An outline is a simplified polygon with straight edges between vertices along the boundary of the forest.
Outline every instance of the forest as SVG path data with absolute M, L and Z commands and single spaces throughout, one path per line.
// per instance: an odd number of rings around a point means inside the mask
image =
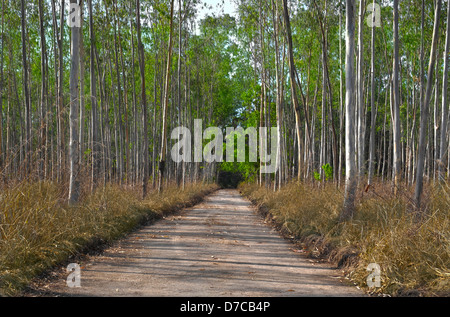
M 196 0 L 34 0 L 0 0 L 0 202 L 8 190 L 24 183 L 46 183 L 58 187 L 60 203 L 75 206 L 100 189 L 113 185 L 126 190 L 135 190 L 142 200 L 172 186 L 183 189 L 197 183 L 217 183 L 227 177 L 245 181 L 244 190 L 266 195 L 261 201 L 296 184 L 314 189 L 313 193 L 339 192 L 339 206 L 333 207 L 338 222 L 352 221 L 367 201 L 388 201 L 412 217 L 412 223 L 418 225 L 436 216 L 435 239 L 428 236 L 440 251 L 431 269 L 448 291 L 448 260 L 450 191 L 448 185 L 450 166 L 448 73 L 450 52 L 450 2 L 441 0 L 400 1 L 340 0 L 233 0 L 237 14 L 211 14 L 199 20 L 198 11 L 209 4 Z M 171 138 L 171 131 L 182 126 L 194 131 L 194 120 L 203 120 L 203 127 L 236 128 L 277 127 L 277 173 L 261 173 L 265 162 L 173 162 L 169 151 L 177 141 Z M 6 239 L 8 226 L 3 226 L 1 238 Z M 6 210 L 1 222 L 7 223 Z

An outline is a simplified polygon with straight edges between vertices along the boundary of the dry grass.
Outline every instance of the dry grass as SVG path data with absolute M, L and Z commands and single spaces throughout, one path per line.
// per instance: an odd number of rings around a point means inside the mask
M 320 188 L 309 185 L 291 183 L 276 193 L 256 185 L 241 185 L 241 191 L 255 203 L 269 210 L 277 224 L 287 233 L 294 236 L 305 245 L 310 255 L 325 258 L 341 266 L 355 283 L 372 293 L 398 296 L 413 295 L 434 296 L 432 295 L 446 296 L 450 295 L 450 234 L 449 229 L 450 187 L 427 188 L 427 217 L 418 223 L 411 211 L 411 192 L 404 188 L 396 198 L 388 185 L 378 184 L 366 192 L 361 189 L 357 203 L 357 212 L 354 220 L 341 224 L 337 220 L 343 201 L 343 193 L 332 184 Z M 381 288 L 368 290 L 366 280 L 369 273 L 365 270 L 370 263 L 378 263 L 381 268 Z
M 14 295 L 26 286 L 32 278 L 75 255 L 96 246 L 113 241 L 125 235 L 140 225 L 165 214 L 196 203 L 207 194 L 216 189 L 215 185 L 199 184 L 188 184 L 184 191 L 174 186 L 170 186 L 161 193 L 150 192 L 145 200 L 139 199 L 140 191 L 130 188 L 124 188 L 117 185 L 109 185 L 104 188 L 100 188 L 92 194 L 86 196 L 79 205 L 71 207 L 66 204 L 64 191 L 57 184 L 46 182 L 24 183 L 0 191 L 0 295 Z

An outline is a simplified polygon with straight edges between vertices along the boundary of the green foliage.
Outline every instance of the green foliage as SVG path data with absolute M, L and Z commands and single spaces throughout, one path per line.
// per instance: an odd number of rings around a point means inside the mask
M 325 180 L 328 181 L 333 179 L 333 167 L 328 163 L 324 165 L 323 164 L 322 169 L 324 173 Z M 314 171 L 314 177 L 316 180 L 317 181 L 322 181 L 321 176 L 322 175 L 318 172 Z
M 250 162 L 249 157 L 249 143 L 245 141 L 245 162 L 238 162 L 238 148 L 236 140 L 239 137 L 236 133 L 234 137 L 235 138 L 234 147 L 234 162 L 222 162 L 220 165 L 220 169 L 225 172 L 238 173 L 242 176 L 245 181 L 255 181 L 258 174 L 259 167 L 259 163 L 255 162 Z M 226 156 L 227 148 L 227 144 L 224 144 L 224 156 Z
M 332 179 L 333 177 L 333 167 L 328 163 L 324 165 L 323 164 L 322 168 L 324 172 L 326 181 L 328 181 Z
M 321 176 L 319 172 L 314 171 L 314 176 L 315 180 L 320 182 L 321 180 Z

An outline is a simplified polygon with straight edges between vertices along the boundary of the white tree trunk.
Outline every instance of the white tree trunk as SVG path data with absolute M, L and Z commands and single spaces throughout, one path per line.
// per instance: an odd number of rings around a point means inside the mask
M 424 103 L 421 113 L 420 129 L 419 144 L 416 173 L 416 179 L 415 197 L 416 207 L 420 210 L 421 198 L 423 190 L 424 167 L 427 143 L 426 138 L 428 127 L 429 107 L 431 99 L 433 80 L 433 75 L 434 71 L 437 46 L 439 35 L 439 23 L 442 0 L 437 0 L 435 11 L 435 17 L 433 35 L 432 45 L 431 49 L 427 80 L 427 84 Z
M 398 23 L 399 15 L 398 11 L 399 2 L 398 0 L 394 0 L 394 25 L 393 29 L 394 39 L 394 50 L 393 73 L 393 103 L 392 107 L 393 121 L 393 172 L 394 190 L 396 193 L 401 177 L 401 137 L 400 116 L 399 81 L 399 32 Z
M 375 69 L 375 14 L 373 14 L 372 28 L 371 43 L 371 123 L 369 151 L 369 160 L 368 181 L 368 185 L 371 185 L 374 172 L 375 150 L 375 138 L 376 120 L 376 116 L 377 112 L 375 108 L 375 75 L 374 77 Z M 373 8 L 375 8 L 375 0 L 373 2 Z
M 446 39 L 445 43 L 444 64 L 443 78 L 442 99 L 442 114 L 441 129 L 440 152 L 438 166 L 439 181 L 444 181 L 445 177 L 444 169 L 445 159 L 445 155 L 448 155 L 447 150 L 447 131 L 448 109 L 448 75 L 450 48 L 450 2 L 447 5 L 447 20 Z
M 162 130 L 161 147 L 159 169 L 159 181 L 158 188 L 161 193 L 163 184 L 163 175 L 165 170 L 166 158 L 167 136 L 167 114 L 169 95 L 170 74 L 172 53 L 173 33 L 173 18 L 174 4 L 174 0 L 171 1 L 170 26 L 170 30 L 169 43 L 167 64 L 166 73 L 165 83 L 164 98 L 162 120 Z
M 80 28 L 76 26 L 72 26 L 71 29 L 72 32 L 71 37 L 71 59 L 70 82 L 70 129 L 69 150 L 70 172 L 69 195 L 69 202 L 72 204 L 78 202 L 80 191 L 79 175 L 80 169 L 80 165 L 79 158 L 80 160 L 79 135 L 79 118 L 78 83 L 79 61 L 80 32 Z M 71 0 L 70 3 L 77 3 L 77 0 Z
M 344 206 L 340 216 L 340 220 L 344 221 L 352 218 L 354 214 L 355 208 L 354 204 L 357 184 L 357 178 L 355 156 L 355 146 L 354 142 L 355 136 L 355 96 L 354 98 L 355 86 L 354 80 L 355 72 L 354 57 L 355 35 L 355 20 L 354 16 L 355 8 L 355 0 L 346 0 L 346 63 L 345 67 L 346 71 L 346 105 L 345 114 L 346 118 L 345 129 L 345 150 L 346 174 L 345 197 Z
M 277 141 L 278 143 L 276 155 L 276 170 L 274 180 L 274 191 L 278 190 L 277 189 L 277 184 L 282 185 L 279 184 L 277 176 L 279 176 L 280 171 L 279 167 L 281 155 L 280 138 L 281 137 L 280 128 L 281 125 L 280 118 L 281 113 L 280 112 L 281 100 L 282 96 L 280 78 L 280 66 L 279 47 L 278 38 L 279 34 L 278 23 L 278 6 L 276 0 L 272 0 L 272 13 L 274 29 L 275 56 L 275 66 L 276 94 L 276 110 L 277 132 L 278 132 Z
M 364 49 L 363 40 L 364 15 L 365 7 L 365 0 L 360 0 L 359 16 L 358 37 L 358 61 L 357 84 L 358 89 L 357 92 L 357 115 L 358 113 L 357 122 L 357 142 L 358 174 L 363 176 L 364 170 L 365 161 L 364 154 L 364 122 L 365 118 L 364 111 L 364 80 L 363 76 L 364 66 L 364 57 L 363 53 Z
M 89 14 L 89 20 L 90 54 L 90 83 L 91 105 L 91 136 L 92 144 L 91 142 L 92 158 L 92 186 L 91 191 L 95 188 L 97 182 L 100 166 L 99 154 L 100 152 L 98 128 L 98 111 L 97 92 L 97 88 L 95 74 L 95 41 L 94 28 L 93 17 L 92 0 L 89 0 L 88 4 Z

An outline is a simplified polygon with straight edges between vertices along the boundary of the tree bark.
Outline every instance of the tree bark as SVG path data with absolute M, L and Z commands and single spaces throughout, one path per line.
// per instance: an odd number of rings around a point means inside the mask
M 260 0 L 259 5 L 259 21 L 260 35 L 261 57 L 262 61 L 261 62 L 261 91 L 260 110 L 259 127 L 262 128 L 264 127 L 264 119 L 265 117 L 264 112 L 266 108 L 266 77 L 265 54 L 265 49 L 264 28 L 264 24 L 265 19 L 263 15 L 262 7 L 262 3 Z M 264 162 L 260 161 L 259 185 L 262 186 L 263 182 L 263 172 L 262 174 Z M 264 145 L 264 141 L 260 138 L 260 143 L 261 153 L 265 153 Z
M 364 66 L 364 55 L 363 53 L 364 49 L 363 36 L 364 20 L 365 2 L 364 0 L 360 0 L 359 16 L 358 35 L 358 51 L 357 84 L 357 152 L 357 159 L 358 173 L 360 176 L 364 175 L 365 166 L 364 139 L 364 123 L 365 119 L 364 90 L 364 80 L 363 76 Z
M 368 181 L 368 186 L 372 185 L 372 181 L 374 172 L 375 158 L 375 143 L 376 121 L 377 111 L 375 108 L 375 14 L 373 14 L 372 26 L 371 39 L 371 75 L 370 73 L 371 79 L 371 98 L 370 102 L 371 106 L 371 124 L 369 150 L 369 158 Z M 375 1 L 373 1 L 373 9 L 376 10 Z
M 3 101 L 4 79 L 4 75 L 3 71 L 4 61 L 4 20 L 5 6 L 5 2 L 6 1 L 2 0 L 2 6 L 1 25 L 0 44 L 1 42 L 0 61 L 0 173 L 3 172 L 4 154 L 3 148 L 4 144 L 3 139 Z
M 339 6 L 339 83 L 340 81 L 339 90 L 339 111 L 340 115 L 339 128 L 340 133 L 339 134 L 339 156 L 338 179 L 338 184 L 341 184 L 343 160 L 344 154 L 343 148 L 344 149 L 343 139 L 344 131 L 344 104 L 343 81 L 342 58 L 342 5 L 340 1 Z
M 28 176 L 31 170 L 31 153 L 32 149 L 31 144 L 31 108 L 29 96 L 29 86 L 28 76 L 29 74 L 27 57 L 26 38 L 26 19 L 25 0 L 21 0 L 21 27 L 22 49 L 23 76 L 23 80 L 22 80 L 24 92 L 25 112 L 25 136 L 24 143 L 25 165 L 25 172 Z
M 159 176 L 158 189 L 161 193 L 163 186 L 163 175 L 165 170 L 166 158 L 167 136 L 167 116 L 169 96 L 170 87 L 171 63 L 172 56 L 173 36 L 173 20 L 174 4 L 174 0 L 171 0 L 170 17 L 170 30 L 169 43 L 167 64 L 166 71 L 163 110 L 162 116 L 162 120 L 163 128 L 162 126 L 161 146 L 159 166 Z
M 41 93 L 40 108 L 41 112 L 40 137 L 41 142 L 39 151 L 40 155 L 39 170 L 39 178 L 43 179 L 46 174 L 44 170 L 47 166 L 46 161 L 46 131 L 47 125 L 46 112 L 47 106 L 46 102 L 47 98 L 47 89 L 45 60 L 46 56 L 46 45 L 44 27 L 44 9 L 43 5 L 42 0 L 39 0 L 38 6 L 39 8 L 40 39 L 41 51 Z
M 346 176 L 345 195 L 345 199 L 343 208 L 340 215 L 340 221 L 345 221 L 350 219 L 354 216 L 355 210 L 355 199 L 357 183 L 357 175 L 355 159 L 355 146 L 354 142 L 355 132 L 355 104 L 354 95 L 355 89 L 354 78 L 355 74 L 354 61 L 355 29 L 354 13 L 355 7 L 355 0 L 346 0 L 346 84 L 346 103 L 345 144 Z
M 84 86 L 85 77 L 84 58 L 85 54 L 84 50 L 84 46 L 83 33 L 80 31 L 79 59 L 80 59 L 79 65 L 80 67 L 79 99 L 80 106 L 80 122 L 79 120 L 80 126 L 79 131 L 80 161 L 80 165 L 82 166 L 84 165 L 85 139 L 85 109 Z M 84 13 L 83 12 L 83 4 L 81 1 L 80 6 L 80 30 L 83 28 Z
M 402 162 L 401 149 L 401 137 L 400 114 L 399 77 L 400 60 L 399 59 L 399 30 L 398 26 L 399 16 L 399 0 L 394 0 L 394 24 L 393 28 L 394 44 L 393 73 L 393 107 L 392 111 L 393 117 L 393 177 L 394 193 L 397 193 L 402 176 L 401 175 L 401 166 Z
M 279 33 L 278 18 L 278 6 L 276 0 L 272 0 L 272 17 L 274 29 L 274 34 L 273 34 L 275 46 L 275 70 L 276 92 L 276 116 L 278 137 L 277 141 L 278 143 L 277 150 L 275 158 L 276 162 L 276 171 L 274 174 L 274 192 L 277 188 L 278 180 L 277 176 L 279 172 L 279 165 L 281 153 L 279 138 L 280 136 L 280 114 L 281 92 L 280 66 L 279 47 L 279 43 L 278 39 Z
M 120 67 L 119 62 L 119 45 L 120 45 L 117 32 L 120 32 L 120 28 L 118 27 L 117 6 L 117 0 L 113 0 L 114 18 L 114 51 L 115 65 L 117 85 L 117 91 L 118 95 L 117 102 L 117 144 L 118 148 L 117 150 L 118 154 L 116 158 L 117 162 L 117 173 L 118 179 L 120 184 L 122 184 L 124 179 L 123 175 L 124 171 L 123 144 L 124 139 L 123 136 L 124 129 L 123 128 L 122 111 L 123 103 L 122 88 Z
M 58 54 L 58 69 L 57 73 L 58 77 L 58 81 L 57 88 L 58 86 L 57 96 L 58 100 L 57 107 L 57 181 L 62 183 L 63 179 L 63 170 L 65 166 L 64 137 L 63 118 L 64 101 L 63 88 L 64 65 L 63 64 L 63 42 L 64 20 L 64 9 L 65 1 L 61 0 L 60 7 L 60 29 L 59 33 L 56 21 L 56 11 L 54 8 L 55 4 L 55 0 L 52 0 L 53 12 L 53 18 L 55 37 L 57 38 Z
M 146 92 L 145 73 L 145 62 L 144 47 L 141 38 L 140 8 L 140 0 L 136 0 L 136 11 L 137 31 L 138 45 L 139 61 L 141 80 L 142 112 L 143 136 L 143 161 L 142 196 L 144 200 L 147 195 L 148 191 L 149 174 L 148 149 L 148 129 L 147 106 Z
M 95 39 L 93 17 L 92 0 L 88 0 L 89 18 L 89 26 L 90 48 L 90 81 L 91 115 L 91 133 L 92 167 L 91 175 L 92 181 L 92 186 L 91 190 L 93 191 L 97 184 L 100 166 L 100 162 L 99 157 L 100 153 L 100 149 L 99 145 L 100 141 L 98 133 L 98 112 L 97 91 L 95 71 Z
M 297 158 L 298 166 L 297 177 L 297 181 L 301 181 L 302 163 L 302 159 L 301 144 L 302 140 L 301 129 L 301 116 L 297 93 L 296 84 L 295 77 L 296 79 L 296 71 L 294 62 L 292 37 L 290 21 L 287 3 L 287 0 L 283 0 L 283 12 L 285 23 L 287 40 L 288 44 L 288 60 L 290 80 L 291 92 L 291 96 L 295 115 L 296 129 L 296 133 L 298 149 Z M 306 131 L 309 131 L 308 116 L 309 115 L 305 114 L 306 120 Z
M 70 130 L 69 149 L 70 171 L 69 196 L 69 203 L 74 204 L 78 202 L 80 193 L 80 183 L 79 178 L 80 170 L 80 166 L 79 128 L 79 97 L 78 86 L 79 58 L 80 36 L 81 29 L 74 24 L 71 28 L 72 33 L 71 36 L 71 58 L 70 81 Z M 70 4 L 77 4 L 77 0 L 71 0 Z
M 440 143 L 440 152 L 438 164 L 438 173 L 439 181 L 442 182 L 445 180 L 445 174 L 444 170 L 445 164 L 445 158 L 448 154 L 447 143 L 448 112 L 448 76 L 450 49 L 450 3 L 447 3 L 447 19 L 446 38 L 445 42 L 444 63 L 443 77 L 442 96 L 441 130 Z
M 429 107 L 431 98 L 433 81 L 433 74 L 434 70 L 437 46 L 439 35 L 439 27 L 440 13 L 442 4 L 442 0 L 437 0 L 435 11 L 434 26 L 432 44 L 430 52 L 430 56 L 427 80 L 427 84 L 424 103 L 421 111 L 420 130 L 418 154 L 417 161 L 416 176 L 415 199 L 418 217 L 420 215 L 421 201 L 423 189 L 424 167 L 426 148 L 426 136 L 428 128 Z

